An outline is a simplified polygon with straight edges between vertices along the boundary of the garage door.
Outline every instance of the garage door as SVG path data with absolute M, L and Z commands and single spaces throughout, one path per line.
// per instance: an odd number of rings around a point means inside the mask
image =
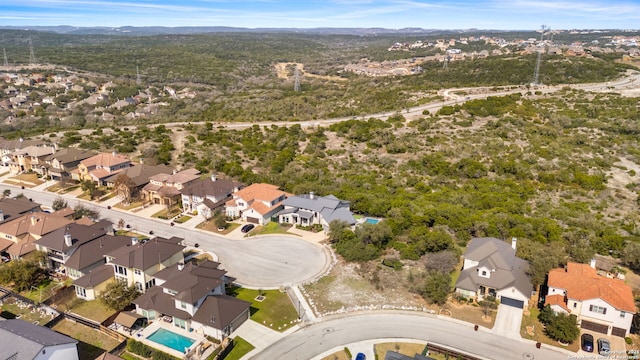
M 581 328 L 588 330 L 594 331 L 600 333 L 607 334 L 608 332 L 608 326 L 588 321 L 582 320 L 581 324 Z
M 523 309 L 524 307 L 524 301 L 502 296 L 501 299 L 501 304 L 502 304 L 518 308 Z
M 247 222 L 252 223 L 258 224 L 259 223 L 259 219 L 254 217 L 247 217 L 246 220 Z
M 626 335 L 626 330 L 623 328 L 613 327 L 612 330 L 612 335 L 621 337 L 625 337 Z

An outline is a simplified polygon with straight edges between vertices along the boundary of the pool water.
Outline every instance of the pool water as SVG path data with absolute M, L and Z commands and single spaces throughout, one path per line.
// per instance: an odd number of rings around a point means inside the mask
M 380 221 L 379 219 L 371 218 L 365 218 L 365 222 L 369 223 L 370 224 L 376 224 Z
M 173 332 L 163 329 L 159 329 L 150 335 L 147 339 L 157 343 L 168 347 L 178 351 L 184 353 L 185 349 L 190 347 L 195 341 L 195 340 L 189 338 Z

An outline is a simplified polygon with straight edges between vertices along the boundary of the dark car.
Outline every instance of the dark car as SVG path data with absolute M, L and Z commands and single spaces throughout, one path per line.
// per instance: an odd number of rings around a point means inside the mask
M 366 360 L 366 358 L 365 354 L 361 353 L 358 353 L 355 358 L 355 360 Z
M 594 348 L 594 339 L 592 335 L 588 334 L 582 334 L 581 339 L 581 347 L 583 351 L 589 352 L 593 352 Z
M 246 224 L 241 228 L 241 232 L 246 233 L 247 233 L 252 230 L 255 226 L 254 224 Z
M 597 341 L 598 347 L 598 351 L 600 355 L 609 355 L 610 353 L 610 344 L 608 340 L 603 338 L 599 338 Z

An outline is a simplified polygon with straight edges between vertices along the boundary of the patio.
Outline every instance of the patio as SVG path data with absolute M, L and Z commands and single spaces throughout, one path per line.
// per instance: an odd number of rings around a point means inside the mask
M 171 355 L 183 359 L 188 357 L 206 359 L 218 346 L 206 339 L 203 334 L 201 334 L 194 332 L 189 332 L 172 325 L 171 323 L 160 320 L 151 322 L 147 327 L 135 332 L 133 338 L 149 346 L 153 347 Z M 187 353 L 180 352 L 176 350 L 158 343 L 147 338 L 160 329 L 164 329 L 176 334 L 186 337 L 195 341 L 189 348 Z

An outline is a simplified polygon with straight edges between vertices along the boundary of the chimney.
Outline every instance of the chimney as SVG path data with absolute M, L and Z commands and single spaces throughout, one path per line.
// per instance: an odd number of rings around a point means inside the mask
M 314 198 L 314 192 L 310 192 L 309 194 L 309 198 L 313 200 Z
M 67 247 L 71 247 L 72 245 L 72 235 L 67 232 L 65 232 L 64 237 L 65 244 Z
M 131 244 L 133 245 L 137 245 L 138 243 L 139 242 L 137 237 L 131 237 Z
M 211 174 L 211 181 L 214 182 L 218 179 L 217 178 L 215 174 Z
M 37 218 L 35 216 L 31 216 L 30 221 L 31 219 L 31 224 L 32 226 L 36 225 L 37 221 Z
M 182 262 L 178 262 L 177 264 L 177 268 L 180 272 L 181 271 L 184 269 L 185 264 Z
M 515 237 L 513 237 L 511 241 L 511 247 L 515 250 L 516 250 L 517 244 L 517 238 Z
M 591 264 L 589 264 L 591 268 L 596 269 L 596 260 L 595 258 L 591 258 L 590 263 Z
M 113 151 L 112 154 L 113 157 L 116 157 L 117 154 L 116 151 Z

